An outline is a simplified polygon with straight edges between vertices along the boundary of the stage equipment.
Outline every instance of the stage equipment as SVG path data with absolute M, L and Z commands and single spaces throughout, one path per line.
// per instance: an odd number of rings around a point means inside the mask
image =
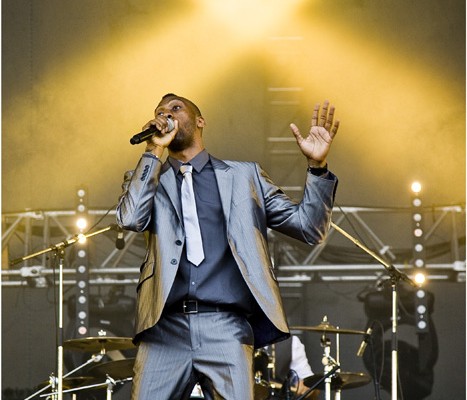
M 289 328 L 292 330 L 301 330 L 305 331 L 318 332 L 322 333 L 320 343 L 324 350 L 322 361 L 324 368 L 324 373 L 304 379 L 304 384 L 310 388 L 304 394 L 297 399 L 305 399 L 310 392 L 315 389 L 325 390 L 325 400 L 331 400 L 331 391 L 335 390 L 335 400 L 340 400 L 341 396 L 341 390 L 360 386 L 368 383 L 372 380 L 366 374 L 360 373 L 340 372 L 340 355 L 339 334 L 358 334 L 365 335 L 364 331 L 345 329 L 341 329 L 330 324 L 326 316 L 324 316 L 320 324 L 315 326 L 296 326 Z M 336 334 L 336 360 L 331 355 L 331 341 L 327 335 L 328 333 Z
M 58 400 L 63 400 L 63 339 L 63 307 L 64 281 L 63 276 L 65 248 L 66 248 L 78 242 L 83 236 L 86 238 L 94 236 L 114 228 L 111 225 L 97 231 L 85 234 L 79 233 L 69 239 L 65 240 L 45 249 L 11 261 L 10 264 L 12 266 L 46 253 L 53 252 L 56 260 L 58 259 L 59 271 L 59 286 L 58 290 L 59 294 L 58 305 L 58 327 L 57 366 L 57 375 L 56 379 L 57 383 L 57 392 L 53 394 L 56 395 Z
M 416 271 L 416 278 L 423 284 L 426 278 L 426 259 L 425 236 L 425 231 L 423 221 L 422 207 L 422 202 L 420 194 L 422 187 L 419 182 L 413 182 L 411 186 L 412 192 L 411 204 L 412 208 L 413 259 L 413 264 Z M 429 325 L 427 307 L 426 294 L 424 290 L 421 288 L 415 293 L 416 313 L 416 326 L 417 332 L 428 332 Z
M 348 334 L 360 334 L 364 335 L 366 333 L 363 331 L 347 329 L 341 329 L 332 325 L 327 321 L 327 317 L 325 316 L 320 324 L 316 326 L 296 326 L 290 327 L 291 330 L 295 330 L 312 331 L 325 333 Z
M 336 372 L 331 379 L 331 390 L 340 390 L 351 389 L 366 385 L 371 382 L 371 377 L 365 373 L 361 372 Z M 308 388 L 315 385 L 315 389 L 324 390 L 324 386 L 322 382 L 317 385 L 314 384 L 319 381 L 320 381 L 324 374 L 316 374 L 304 379 L 304 383 Z
M 70 350 L 89 352 L 99 352 L 100 354 L 104 354 L 108 351 L 130 349 L 135 347 L 133 343 L 131 338 L 113 337 L 108 337 L 104 335 L 103 336 L 83 338 L 84 339 L 71 339 L 64 342 L 64 348 Z
M 365 246 L 344 230 L 337 225 L 331 222 L 332 227 L 382 264 L 388 273 L 392 289 L 392 298 L 391 311 L 392 324 L 391 357 L 391 400 L 397 400 L 398 392 L 398 355 L 397 340 L 398 310 L 397 304 L 398 300 L 397 288 L 399 283 L 403 281 L 414 287 L 416 287 L 415 283 L 404 273 L 400 271 L 377 254 Z
M 93 366 L 89 369 L 89 373 L 93 376 L 100 378 L 104 378 L 108 375 L 112 376 L 115 379 L 123 379 L 133 377 L 133 367 L 135 362 L 135 358 L 128 358 L 130 359 L 125 359 L 113 361 L 108 362 L 99 364 Z
M 59 381 L 59 376 L 55 377 L 53 373 L 49 377 L 49 383 L 45 385 L 38 384 L 39 390 L 23 400 L 29 400 L 39 395 L 42 397 L 52 398 L 53 399 L 58 399 L 59 396 L 63 396 L 64 391 L 64 387 L 69 385 L 72 386 L 84 384 L 85 381 L 89 380 L 88 377 L 68 377 L 90 364 L 94 362 L 98 362 L 102 359 L 103 355 L 98 353 L 97 355 L 93 355 L 84 363 L 61 377 Z M 40 394 L 50 388 L 52 389 L 53 393 Z
M 416 329 L 417 317 L 417 308 L 416 293 L 420 289 L 414 289 L 401 284 L 398 300 L 398 305 L 400 310 L 398 324 L 400 325 L 413 326 L 418 342 L 418 347 L 403 341 L 399 340 L 398 345 L 401 361 L 398 373 L 402 392 L 405 398 L 412 400 L 422 400 L 431 394 L 434 381 L 434 369 L 438 356 L 438 342 L 435 327 L 431 318 L 427 318 L 428 328 L 424 333 Z M 363 354 L 363 360 L 368 371 L 374 371 L 373 375 L 381 375 L 380 371 L 375 371 L 375 366 L 381 365 L 383 369 L 381 377 L 381 387 L 389 392 L 391 388 L 390 374 L 385 372 L 390 370 L 391 361 L 389 355 L 384 349 L 391 347 L 391 340 L 384 340 L 384 333 L 390 329 L 392 324 L 390 310 L 391 300 L 391 292 L 380 286 L 365 294 L 361 299 L 364 303 L 364 309 L 369 321 L 375 321 L 371 339 L 370 352 Z M 434 295 L 428 291 L 424 291 L 427 308 L 426 313 L 430 315 L 434 308 Z
M 88 245 L 85 234 L 86 229 L 88 229 L 88 222 L 89 218 L 88 211 L 88 190 L 84 186 L 76 190 L 77 197 L 76 204 L 76 214 L 77 220 L 76 225 L 79 229 L 77 246 L 76 247 L 76 263 L 77 261 L 76 275 L 78 295 L 78 299 L 76 309 L 77 332 L 78 337 L 84 337 L 89 336 L 89 294 L 90 290 L 89 285 L 89 253 Z

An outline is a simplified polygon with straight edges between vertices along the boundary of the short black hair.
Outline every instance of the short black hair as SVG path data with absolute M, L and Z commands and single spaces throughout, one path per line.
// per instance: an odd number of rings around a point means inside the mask
M 202 116 L 201 112 L 198 106 L 190 100 L 184 97 L 176 95 L 177 94 L 172 93 L 168 93 L 163 96 L 162 97 L 161 102 L 167 98 L 169 97 L 173 97 L 178 98 L 187 103 L 194 109 L 198 116 Z

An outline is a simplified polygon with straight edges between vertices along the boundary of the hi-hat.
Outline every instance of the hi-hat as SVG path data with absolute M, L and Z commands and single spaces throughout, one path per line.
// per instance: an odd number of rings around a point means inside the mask
M 371 378 L 368 374 L 362 373 L 343 372 L 339 372 L 332 376 L 331 383 L 331 390 L 339 390 L 350 389 L 362 386 L 367 384 L 371 382 Z M 304 384 L 308 387 L 313 387 L 319 380 L 323 378 L 324 374 L 316 374 L 304 379 Z M 316 386 L 316 389 L 325 390 L 325 384 L 324 380 Z
M 116 337 L 101 336 L 97 337 L 90 337 L 79 339 L 71 339 L 64 342 L 64 348 L 71 350 L 76 350 L 88 352 L 103 352 L 115 350 L 122 350 L 134 348 L 136 346 L 132 343 L 132 339 L 127 337 Z
M 100 364 L 97 364 L 89 369 L 90 374 L 99 378 L 105 378 L 107 375 L 114 379 L 123 379 L 128 378 L 133 376 L 133 367 L 135 362 L 135 358 L 127 358 L 129 359 L 124 359 L 112 361 Z

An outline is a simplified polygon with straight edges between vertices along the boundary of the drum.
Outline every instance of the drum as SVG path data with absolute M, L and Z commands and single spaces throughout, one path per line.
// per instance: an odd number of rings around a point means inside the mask
M 254 354 L 254 377 L 255 381 L 254 390 L 254 400 L 266 400 L 270 398 L 270 387 L 269 383 L 270 373 L 270 368 L 271 364 L 269 354 L 263 349 L 257 349 Z
M 257 349 L 254 354 L 254 370 L 255 380 L 262 380 L 269 381 L 270 377 L 270 358 L 267 352 L 263 349 Z
M 190 394 L 190 399 L 204 399 L 204 395 L 201 388 L 199 384 L 196 384 L 192 391 L 191 396 Z

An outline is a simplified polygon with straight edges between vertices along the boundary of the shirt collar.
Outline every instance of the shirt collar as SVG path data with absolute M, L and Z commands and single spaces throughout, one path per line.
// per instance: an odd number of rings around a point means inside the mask
M 192 159 L 188 162 L 191 166 L 192 165 L 194 170 L 199 173 L 204 167 L 209 160 L 209 156 L 208 151 L 204 150 L 199 153 Z M 168 160 L 174 170 L 175 173 L 178 173 L 180 167 L 183 163 L 180 161 L 176 159 L 169 156 Z

